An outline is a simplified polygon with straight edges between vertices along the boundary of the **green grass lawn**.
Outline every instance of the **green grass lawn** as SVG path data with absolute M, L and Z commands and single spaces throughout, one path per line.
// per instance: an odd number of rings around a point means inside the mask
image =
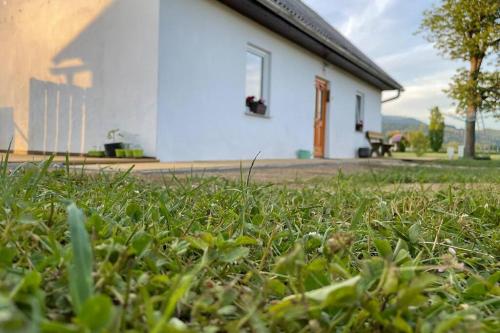
M 500 194 L 500 169 L 456 168 L 452 166 L 399 168 L 314 180 L 298 188 L 279 185 L 247 183 L 247 174 L 238 183 L 219 178 L 167 178 L 157 185 L 125 174 L 85 175 L 65 168 L 48 172 L 48 164 L 28 165 L 10 172 L 4 165 L 0 172 L 0 332 L 400 332 L 500 332 Z M 430 190 L 424 184 L 441 184 L 438 189 Z
M 487 155 L 492 159 L 488 160 L 464 159 L 459 159 L 455 156 L 454 160 L 449 160 L 445 153 L 437 153 L 433 152 L 427 153 L 422 156 L 418 157 L 415 153 L 409 152 L 395 152 L 392 157 L 399 159 L 410 159 L 417 163 L 422 162 L 425 164 L 429 164 L 429 162 L 433 162 L 430 164 L 438 165 L 453 166 L 468 167 L 489 168 L 493 168 L 500 169 L 500 154 L 493 154 Z
M 432 158 L 433 159 L 445 160 L 449 160 L 446 152 L 427 152 L 422 156 L 417 156 L 416 153 L 412 152 L 393 152 L 393 157 L 404 159 L 404 158 L 419 159 L 419 158 L 426 159 Z M 493 160 L 500 161 L 500 154 L 496 153 L 478 153 L 479 156 L 488 156 Z M 454 160 L 459 160 L 458 157 L 457 153 L 455 152 L 454 156 Z

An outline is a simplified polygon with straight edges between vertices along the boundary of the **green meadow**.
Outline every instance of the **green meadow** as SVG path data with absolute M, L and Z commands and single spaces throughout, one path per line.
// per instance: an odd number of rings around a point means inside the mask
M 239 181 L 230 181 L 220 177 L 164 176 L 163 181 L 152 182 L 126 172 L 89 174 L 69 167 L 51 168 L 49 161 L 37 164 L 24 164 L 10 169 L 5 161 L 0 169 L 0 332 L 380 332 L 500 332 L 500 168 L 463 165 L 396 167 L 347 175 L 341 174 L 291 185 L 253 182 L 251 173 L 243 172 Z

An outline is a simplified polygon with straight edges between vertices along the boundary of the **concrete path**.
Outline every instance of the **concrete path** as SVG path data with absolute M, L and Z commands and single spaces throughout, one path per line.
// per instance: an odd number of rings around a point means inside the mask
M 181 175 L 188 176 L 192 175 L 213 176 L 222 176 L 229 179 L 236 179 L 247 176 L 252 160 L 238 161 L 200 161 L 178 162 L 159 162 L 153 159 L 141 160 L 97 158 L 70 157 L 70 167 L 76 170 L 82 170 L 82 164 L 85 164 L 84 170 L 88 173 L 103 172 L 123 172 L 132 168 L 132 173 L 153 181 L 162 180 L 164 176 Z M 299 179 L 305 180 L 325 176 L 333 176 L 341 171 L 347 174 L 355 172 L 398 166 L 412 166 L 417 164 L 398 159 L 388 158 L 372 158 L 370 159 L 318 159 L 304 160 L 294 159 L 256 160 L 253 167 L 252 179 L 265 182 L 293 182 Z M 8 156 L 13 168 L 23 162 L 34 162 L 46 160 L 48 156 L 34 155 L 15 155 Z M 66 156 L 56 156 L 53 162 L 57 165 L 64 165 Z
M 95 164 L 86 166 L 85 170 L 92 171 L 98 171 L 102 170 L 109 171 L 125 171 L 133 167 L 132 172 L 144 174 L 153 173 L 178 173 L 207 172 L 211 173 L 218 172 L 238 172 L 241 170 L 248 170 L 252 163 L 251 159 L 243 161 L 214 161 L 168 162 L 146 163 L 129 163 L 107 164 Z M 313 159 L 309 160 L 287 159 L 280 159 L 276 160 L 256 160 L 253 167 L 254 170 L 265 169 L 291 169 L 314 168 L 324 167 L 329 168 L 338 168 L 350 166 L 395 166 L 408 165 L 408 163 L 395 159 Z

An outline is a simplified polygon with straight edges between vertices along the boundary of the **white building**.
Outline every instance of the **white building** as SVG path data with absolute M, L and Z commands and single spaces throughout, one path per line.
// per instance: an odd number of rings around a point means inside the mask
M 2 65 L 0 69 L 0 149 L 6 149 L 11 138 L 16 152 L 67 152 L 82 154 L 95 146 L 102 146 L 110 129 L 118 128 L 126 134 L 125 141 L 142 146 L 146 154 L 167 161 L 233 159 L 252 159 L 259 151 L 262 158 L 293 158 L 299 149 L 314 151 L 317 157 L 334 158 L 355 157 L 358 147 L 367 146 L 365 131 L 381 131 L 381 94 L 383 90 L 402 90 L 401 86 L 313 11 L 298 0 L 55 0 L 7 1 L 0 3 L 0 39 L 2 47 Z M 253 103 L 246 103 L 249 96 L 254 96 Z

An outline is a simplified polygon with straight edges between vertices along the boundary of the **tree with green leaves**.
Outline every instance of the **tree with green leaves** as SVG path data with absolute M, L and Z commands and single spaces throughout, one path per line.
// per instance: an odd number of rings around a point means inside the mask
M 408 137 L 409 135 L 409 141 L 412 148 L 412 151 L 416 153 L 417 156 L 423 156 L 427 150 L 429 145 L 429 141 L 426 135 L 425 135 L 423 127 L 421 126 L 419 130 L 409 132 Z
M 460 60 L 468 63 L 469 69 L 462 68 L 458 70 L 446 92 L 452 98 L 456 101 L 457 111 L 466 114 L 465 157 L 475 157 L 475 130 L 476 116 L 478 112 L 490 112 L 500 118 L 499 100 L 500 102 L 499 57 L 500 25 L 500 0 L 440 0 L 440 4 L 424 12 L 424 17 L 419 32 L 424 33 L 427 40 L 433 43 L 442 54 L 453 60 Z M 489 71 L 486 67 L 488 61 L 491 57 L 495 58 L 489 67 L 494 69 Z
M 429 144 L 431 148 L 434 152 L 438 152 L 441 148 L 443 144 L 444 138 L 444 131 L 445 127 L 444 118 L 437 106 L 430 109 L 430 116 L 429 131 L 428 135 L 429 139 Z

